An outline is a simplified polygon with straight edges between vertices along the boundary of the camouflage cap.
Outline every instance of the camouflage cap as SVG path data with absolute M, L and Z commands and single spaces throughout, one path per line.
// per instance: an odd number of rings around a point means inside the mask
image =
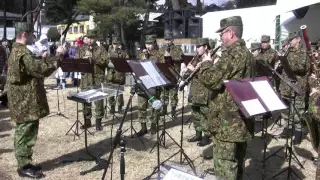
M 209 44 L 211 48 L 214 48 L 216 46 L 217 42 L 217 40 L 215 39 L 209 39 Z
M 220 23 L 220 27 L 216 32 L 216 33 L 220 33 L 221 32 L 226 28 L 230 26 L 243 26 L 242 19 L 240 16 L 231 16 L 233 17 L 229 17 L 221 20 Z
M 249 49 L 253 51 L 254 51 L 260 48 L 261 47 L 261 43 L 251 43 L 251 47 Z
M 154 43 L 156 40 L 157 36 L 154 34 L 150 35 L 146 35 L 145 38 L 145 43 Z
M 268 35 L 262 35 L 261 38 L 261 42 L 270 42 L 270 36 Z
M 164 38 L 166 40 L 172 40 L 173 38 L 173 33 L 171 32 L 167 32 L 169 33 L 165 33 Z
M 121 44 L 121 40 L 119 36 L 116 36 L 112 38 L 112 43 L 115 44 Z
M 209 45 L 209 39 L 207 38 L 199 38 L 196 40 L 196 44 L 199 45 L 207 45 L 205 44 Z
M 300 32 L 291 32 L 293 33 L 289 33 L 288 38 L 289 41 L 293 40 L 295 38 L 300 36 Z
M 34 32 L 34 30 L 32 24 L 25 22 L 17 22 L 14 24 L 16 33 L 21 32 Z
M 85 36 L 85 37 L 92 38 L 98 38 L 97 31 L 95 30 L 88 30 Z

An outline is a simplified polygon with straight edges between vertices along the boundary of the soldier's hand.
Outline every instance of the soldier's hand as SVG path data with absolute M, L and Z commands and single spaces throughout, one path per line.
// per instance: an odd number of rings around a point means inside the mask
M 42 59 L 43 58 L 49 57 L 49 55 L 48 51 L 44 51 L 41 55 Z
M 191 64 L 189 63 L 187 67 L 188 70 L 193 71 L 194 71 L 195 67 Z
M 212 61 L 211 53 L 205 53 L 203 56 L 202 62 L 203 61 Z
M 164 56 L 171 56 L 169 52 L 167 51 L 166 50 Z

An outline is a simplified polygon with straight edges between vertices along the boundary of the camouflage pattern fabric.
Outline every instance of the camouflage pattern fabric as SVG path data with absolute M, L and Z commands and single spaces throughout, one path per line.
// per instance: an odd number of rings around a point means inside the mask
M 88 45 L 86 45 L 80 48 L 75 57 L 76 58 L 88 58 L 88 51 L 91 56 L 91 57 L 94 64 L 94 72 L 93 74 L 89 73 L 87 73 L 83 76 L 82 77 L 81 82 L 81 86 L 80 86 L 82 91 L 88 90 L 94 87 L 95 86 L 99 86 L 104 82 L 105 72 L 105 68 L 107 67 L 109 58 L 108 55 L 107 51 L 102 47 L 100 47 L 96 44 L 94 44 L 91 50 Z M 95 102 L 96 108 L 96 119 L 100 119 L 103 118 L 104 114 L 104 109 L 103 100 L 100 100 Z M 87 104 L 83 104 L 83 112 L 85 120 L 90 120 L 91 116 L 92 116 L 91 109 L 91 104 L 85 103 Z
M 196 106 L 192 105 L 191 107 L 192 113 L 191 111 L 192 120 L 194 128 L 196 131 L 200 131 L 204 133 L 204 135 L 209 135 L 210 137 L 210 132 L 207 131 L 208 128 L 205 126 L 208 124 L 208 120 L 207 115 L 210 111 L 209 107 L 207 106 Z
M 39 120 L 32 120 L 22 123 L 17 123 L 15 127 L 14 141 L 15 155 L 16 158 L 18 163 L 18 168 L 24 167 L 26 165 L 32 162 L 33 148 L 36 142 L 38 133 L 39 125 Z
M 261 49 L 260 53 L 254 58 L 257 60 L 262 60 L 266 63 L 270 65 L 272 67 L 274 67 L 277 56 L 277 52 L 270 47 L 272 46 L 269 46 L 269 47 L 265 49 Z
M 147 110 L 149 105 L 148 103 L 148 99 L 142 91 L 138 90 L 137 89 L 138 99 L 138 110 L 139 108 L 138 117 L 138 121 L 141 123 L 145 123 L 148 121 L 147 116 Z M 144 52 L 143 52 L 139 54 L 139 58 L 140 60 L 144 60 L 148 59 L 149 60 L 158 61 L 159 59 L 159 54 L 158 50 L 153 50 L 145 54 Z M 158 88 L 150 88 L 149 91 L 158 98 L 160 98 L 161 90 Z M 155 114 L 154 110 L 152 110 L 150 120 L 153 124 L 156 121 Z
M 125 83 L 125 73 L 118 72 L 113 69 L 109 68 L 108 71 L 108 82 L 115 84 L 122 85 L 126 84 Z M 119 49 L 117 50 L 111 50 L 109 53 L 109 57 L 112 58 L 129 58 L 129 55 L 124 51 Z M 119 94 L 117 98 L 118 106 L 123 106 L 124 104 L 123 94 Z M 115 106 L 116 104 L 115 97 L 111 97 L 108 99 L 110 106 Z
M 177 106 L 178 102 L 178 91 L 175 87 L 166 87 L 161 95 L 161 99 L 163 100 L 165 105 L 168 105 L 169 103 L 169 98 L 171 102 L 171 106 Z M 172 65 L 172 66 L 177 73 L 180 74 L 181 68 L 181 62 L 183 54 L 181 48 L 175 45 L 171 45 L 170 50 L 170 54 L 174 62 Z M 159 57 L 161 62 L 164 63 L 164 55 L 167 48 L 166 47 L 162 47 L 159 51 Z M 180 77 L 176 77 L 177 79 Z
M 244 171 L 245 167 L 245 156 L 246 152 L 247 144 L 246 142 L 239 143 L 235 143 L 218 140 L 216 138 L 212 138 L 213 146 L 213 157 L 214 171 L 216 176 L 225 180 L 242 180 L 243 178 Z
M 251 69 L 252 55 L 246 47 L 244 40 L 239 40 L 235 42 L 222 53 L 221 60 L 219 61 L 213 66 L 206 62 L 202 63 L 198 74 L 197 75 L 199 80 L 202 85 L 208 88 L 212 91 L 211 100 L 209 103 L 210 111 L 208 114 L 207 129 L 213 136 L 215 146 L 213 154 L 215 172 L 217 176 L 229 180 L 241 179 L 243 175 L 243 166 L 246 148 L 246 141 L 253 137 L 254 127 L 254 120 L 244 118 L 240 112 L 237 106 L 233 101 L 230 94 L 226 90 L 222 80 L 239 79 L 250 77 L 251 74 L 250 69 Z
M 8 72 L 7 81 L 8 97 L 9 107 L 11 115 L 12 120 L 17 123 L 25 123 L 23 122 L 38 120 L 48 115 L 49 113 L 49 108 L 47 100 L 46 93 L 44 86 L 44 78 L 50 76 L 57 68 L 57 57 L 52 57 L 44 59 L 35 59 L 32 57 L 30 52 L 25 45 L 14 42 L 12 52 L 8 61 Z

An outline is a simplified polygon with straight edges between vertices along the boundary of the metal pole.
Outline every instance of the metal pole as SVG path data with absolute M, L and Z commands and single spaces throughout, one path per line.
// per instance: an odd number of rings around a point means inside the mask
M 7 11 L 6 2 L 8 0 L 4 0 L 4 24 L 3 29 L 4 27 L 3 36 L 3 40 L 6 40 L 7 38 L 7 31 L 6 30 L 7 24 L 6 11 Z
M 276 16 L 276 25 L 275 40 L 275 50 L 277 50 L 277 52 L 280 48 L 280 40 L 281 32 L 280 19 L 280 15 Z

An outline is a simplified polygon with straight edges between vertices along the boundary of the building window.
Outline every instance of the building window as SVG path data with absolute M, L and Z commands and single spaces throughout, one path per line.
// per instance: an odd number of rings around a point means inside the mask
M 84 25 L 81 25 L 80 28 L 80 33 L 84 33 Z
M 78 26 L 75 26 L 74 29 L 74 31 L 73 31 L 75 34 L 78 33 Z
M 70 26 L 68 30 L 68 33 L 72 33 L 72 27 Z

